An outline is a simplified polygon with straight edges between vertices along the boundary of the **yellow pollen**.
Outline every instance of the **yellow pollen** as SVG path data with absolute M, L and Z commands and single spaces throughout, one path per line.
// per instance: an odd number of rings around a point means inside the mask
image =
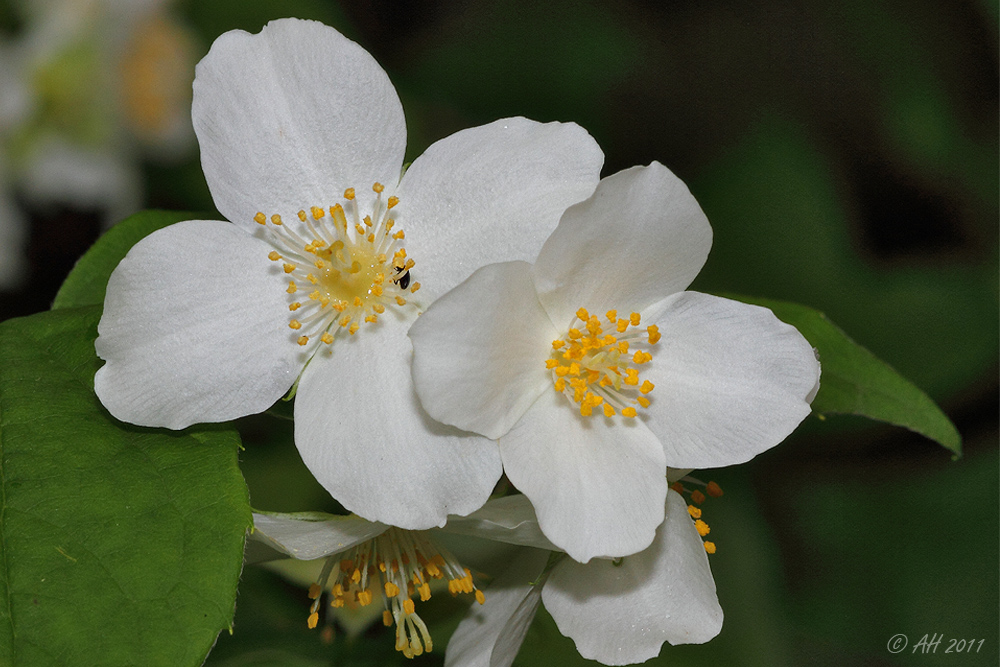
M 394 196 L 390 196 L 387 201 L 387 208 L 392 208 L 396 206 L 399 202 L 399 201 L 398 197 Z
M 334 336 L 328 332 L 324 332 L 320 338 L 323 343 L 328 345 L 332 343 L 334 339 Z
M 261 212 L 257 212 L 253 219 L 258 223 L 262 225 L 266 225 L 267 220 L 265 215 Z
M 280 215 L 274 213 L 271 217 L 271 221 L 274 225 L 279 226 L 283 225 Z
M 295 271 L 297 267 L 294 264 L 286 263 L 283 266 L 283 268 L 285 273 L 291 273 Z
M 702 514 L 702 510 L 692 505 L 688 505 L 688 511 L 691 516 L 696 519 L 700 519 Z
M 268 256 L 271 261 L 278 261 L 281 259 L 281 255 L 276 251 L 271 251 Z
M 716 554 L 716 546 L 714 542 L 709 541 L 705 541 L 704 546 L 707 553 L 712 554 Z
M 295 311 L 299 309 L 302 305 L 300 302 L 294 302 L 288 306 L 290 311 Z
M 395 300 L 399 306 L 403 306 L 407 304 L 406 299 L 400 296 L 396 296 Z
M 623 409 L 622 411 L 622 415 L 629 418 L 633 418 L 637 416 L 637 412 L 636 409 L 630 406 Z
M 300 336 L 297 340 L 298 345 L 303 346 L 307 344 L 309 340 L 308 336 L 302 335 L 304 336 Z
M 302 325 L 298 320 L 294 319 L 290 321 L 288 326 L 293 330 L 297 330 L 301 329 Z
M 651 325 L 647 327 L 648 337 L 648 341 L 651 345 L 656 343 L 660 340 L 661 336 L 658 329 L 657 325 Z
M 319 616 L 318 612 L 312 612 L 309 616 L 307 620 L 307 625 L 309 629 L 313 629 L 317 628 Z
M 325 216 L 325 212 L 322 208 L 315 206 L 310 207 L 310 212 L 313 218 L 318 221 Z
M 306 222 L 307 218 L 307 216 L 304 210 L 299 210 L 297 213 L 297 216 L 301 222 Z
M 617 310 L 612 309 L 612 310 L 607 311 L 606 316 L 610 324 L 615 324 L 617 319 Z
M 415 610 L 415 606 L 412 599 L 406 599 L 403 604 L 403 608 L 404 612 L 408 615 L 413 614 Z
M 377 182 L 375 182 L 372 187 L 372 190 L 378 194 L 380 194 L 384 191 L 384 187 L 381 183 Z
M 297 291 L 297 287 L 295 282 L 294 281 L 290 281 L 287 289 L 286 292 L 290 294 L 295 292 Z
M 695 527 L 700 536 L 704 537 L 710 533 L 710 528 L 707 523 L 700 519 L 695 521 Z

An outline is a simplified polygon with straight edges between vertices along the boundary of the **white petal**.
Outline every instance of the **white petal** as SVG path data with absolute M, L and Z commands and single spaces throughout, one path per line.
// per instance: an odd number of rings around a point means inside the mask
M 95 376 L 95 389 L 104 406 L 118 419 L 140 425 L 180 429 L 199 422 L 220 422 L 266 410 L 290 388 L 301 368 L 300 351 L 289 328 L 287 297 L 278 267 L 268 259 L 269 246 L 228 223 L 211 221 L 185 221 L 156 232 L 134 245 L 109 279 L 96 348 L 98 355 L 107 362 Z
M 398 182 L 405 145 L 405 126 L 402 109 L 394 89 L 381 67 L 365 50 L 333 29 L 317 22 L 294 19 L 272 21 L 257 35 L 234 30 L 219 37 L 196 69 L 192 115 L 201 150 L 202 165 L 217 208 L 232 222 L 249 226 L 256 211 L 289 215 L 313 205 L 323 207 L 341 201 L 345 188 L 356 187 L 361 203 L 373 196 L 370 189 L 375 180 L 389 185 Z
M 347 509 L 366 518 L 410 529 L 422 529 L 444 525 L 448 514 L 467 514 L 484 505 L 502 471 L 495 442 L 435 422 L 421 409 L 413 388 L 409 367 L 411 349 L 405 333 L 409 322 L 396 321 L 388 312 L 374 326 L 365 326 L 354 336 L 340 335 L 331 347 L 332 357 L 321 350 L 302 374 L 295 400 L 295 441 L 303 460 L 318 480 Z
M 407 234 L 406 250 L 416 263 L 414 275 L 421 283 L 426 298 L 433 299 L 458 284 L 479 267 L 488 263 L 515 260 L 531 261 L 568 206 L 592 194 L 598 180 L 604 154 L 583 128 L 571 123 L 539 123 L 522 118 L 507 118 L 479 127 L 463 130 L 435 143 L 409 167 L 399 186 L 400 205 L 393 212 Z
M 473 536 L 516 545 L 536 547 L 542 549 L 555 551 L 559 549 L 542 533 L 533 507 L 525 495 L 512 495 L 488 501 L 484 506 L 466 517 L 450 517 L 447 525 L 443 530 L 450 533 Z
M 544 392 L 509 433 L 499 441 L 505 471 L 510 481 L 530 499 L 536 510 L 541 528 L 551 541 L 575 559 L 584 562 L 594 557 L 624 556 L 644 549 L 652 541 L 656 528 L 663 520 L 664 499 L 667 487 L 662 447 L 655 437 L 641 422 L 618 417 L 610 419 L 600 416 L 582 417 L 562 394 L 552 389 Z
M 694 292 L 684 292 L 664 302 L 662 313 L 649 320 L 658 324 L 662 338 L 652 351 L 653 359 L 641 376 L 654 384 L 647 425 L 662 441 L 669 466 L 677 468 L 708 468 L 741 463 L 783 441 L 810 412 L 808 399 L 819 378 L 819 366 L 811 346 L 795 328 L 780 321 L 768 309 Z
M 509 667 L 515 658 L 538 608 L 542 586 L 539 579 L 548 557 L 548 552 L 534 549 L 523 549 L 507 569 L 484 592 L 486 600 L 483 605 L 473 604 L 449 641 L 445 658 L 445 667 Z
M 703 643 L 715 637 L 722 628 L 723 614 L 716 595 L 716 589 L 703 544 L 679 494 L 671 492 L 668 499 L 666 519 L 652 545 L 643 552 L 626 558 L 617 566 L 610 560 L 596 560 L 584 565 L 565 559 L 554 568 L 542 592 L 543 602 L 563 634 L 573 639 L 581 656 L 609 665 L 623 665 L 643 662 L 658 655 L 664 640 L 672 644 Z
M 439 421 L 495 439 L 506 433 L 544 389 L 551 384 L 551 372 L 544 367 L 552 342 L 558 335 L 536 298 L 530 275 L 530 265 L 523 261 L 486 265 L 460 285 L 439 299 L 414 323 L 409 332 L 414 352 L 412 371 L 417 394 L 428 413 Z
M 251 539 L 263 542 L 284 553 L 301 560 L 310 560 L 342 552 L 356 545 L 374 538 L 387 530 L 389 526 L 354 516 L 328 516 L 320 521 L 315 516 L 275 513 L 253 513 L 254 527 Z
M 662 165 L 655 162 L 647 167 L 633 167 L 603 179 L 591 198 L 567 210 L 558 227 L 545 243 L 535 263 L 535 281 L 540 300 L 557 326 L 567 326 L 580 306 L 598 314 L 614 309 L 627 313 L 638 312 L 669 295 L 686 288 L 702 268 L 711 246 L 712 231 L 706 217 L 684 183 Z

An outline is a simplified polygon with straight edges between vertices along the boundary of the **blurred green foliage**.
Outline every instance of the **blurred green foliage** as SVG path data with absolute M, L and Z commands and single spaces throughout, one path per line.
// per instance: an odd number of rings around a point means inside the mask
M 356 39 L 384 65 L 401 94 L 410 132 L 408 160 L 450 132 L 508 115 L 578 122 L 592 133 L 607 153 L 605 173 L 658 159 L 688 183 L 714 225 L 715 247 L 694 288 L 798 301 L 823 311 L 850 335 L 942 404 L 963 434 L 965 457 L 954 463 L 945 451 L 914 434 L 849 417 L 808 422 L 799 435 L 747 465 L 712 473 L 727 493 L 705 509 L 720 551 L 711 559 L 727 621 L 720 636 L 705 646 L 665 647 L 657 665 L 923 665 L 943 659 L 994 666 L 999 661 L 997 377 L 998 62 L 996 0 L 838 0 L 832 3 L 587 0 L 448 2 L 216 0 L 208 4 L 188 0 L 176 6 L 208 46 L 222 31 L 235 28 L 257 31 L 267 19 L 290 15 L 320 19 Z M 242 576 L 234 634 L 221 636 L 208 665 L 366 665 L 403 663 L 380 628 L 352 640 L 305 630 L 305 592 L 253 567 Z M 255 417 L 239 423 L 246 445 L 241 461 L 255 507 L 275 510 L 338 509 L 299 461 L 286 425 Z M 177 167 L 147 166 L 148 207 L 209 211 L 213 206 L 196 160 Z M 532 629 L 518 665 L 584 663 L 543 614 Z M 949 638 L 986 639 L 979 654 L 935 657 L 886 649 L 890 637 L 904 632 L 912 643 L 936 631 Z M 456 614 L 443 613 L 434 653 L 419 660 L 438 665 Z M 49 305 L 37 291 L 18 296 L 38 311 Z M 53 267 L 51 249 L 31 282 Z M 17 29 L 9 11 L 2 11 L 2 28 Z

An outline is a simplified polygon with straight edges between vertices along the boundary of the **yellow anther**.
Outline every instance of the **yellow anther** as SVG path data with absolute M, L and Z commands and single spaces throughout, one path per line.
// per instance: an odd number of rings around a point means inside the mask
M 616 325 L 616 329 L 618 333 L 624 333 L 627 329 L 630 321 L 623 319 L 619 319 Z
M 314 262 L 314 266 L 318 269 L 322 270 L 326 266 L 324 261 L 320 259 L 318 259 Z
M 318 598 L 321 594 L 322 590 L 319 584 L 313 583 L 310 587 L 308 593 L 308 597 L 314 600 Z
M 360 327 L 359 323 L 355 322 L 349 327 L 349 335 L 353 335 L 358 331 Z
M 640 325 L 640 320 L 641 318 L 639 313 L 634 312 L 630 314 L 630 321 L 631 325 L 636 326 Z
M 691 516 L 691 517 L 696 519 L 700 519 L 702 514 L 702 510 L 698 508 L 693 505 L 688 505 L 688 512 Z
M 554 386 L 557 392 L 562 392 L 566 389 L 566 382 L 564 378 L 559 378 L 554 382 Z
M 266 225 L 266 216 L 261 212 L 257 212 L 254 217 L 253 220 L 262 225 Z
M 705 541 L 704 546 L 707 553 L 712 554 L 716 553 L 716 546 L 714 542 L 709 541 Z
M 637 396 L 636 401 L 644 408 L 648 408 L 651 402 L 649 399 L 644 396 Z
M 546 360 L 546 369 L 550 369 L 554 368 L 559 365 L 559 362 L 555 359 L 550 358 Z
M 614 309 L 607 311 L 606 316 L 610 324 L 615 324 L 617 319 L 617 310 Z
M 700 536 L 704 537 L 710 533 L 710 528 L 707 523 L 700 519 L 695 521 L 695 527 Z
M 622 354 L 626 354 L 628 351 L 630 346 L 628 341 L 620 341 L 618 344 L 618 351 Z
M 309 616 L 307 620 L 307 625 L 309 629 L 313 629 L 317 628 L 319 616 L 318 612 L 312 612 Z
M 581 307 L 576 313 L 576 317 L 583 322 L 587 322 L 590 318 L 589 312 L 585 308 Z
M 354 300 L 353 301 L 353 306 L 358 307 L 362 306 L 362 301 L 360 297 L 361 296 L 355 296 Z
M 622 410 L 621 414 L 625 417 L 629 418 L 633 418 L 637 416 L 637 411 L 632 407 L 627 407 Z
M 323 343 L 328 345 L 332 343 L 335 337 L 329 332 L 324 332 L 320 338 Z
M 289 323 L 288 327 L 294 330 L 298 330 L 301 329 L 302 325 L 298 320 L 293 319 Z
M 644 380 L 642 384 L 639 389 L 641 393 L 646 394 L 650 393 L 656 386 L 648 380 Z
M 403 602 L 403 608 L 404 612 L 408 615 L 413 614 L 415 610 L 415 606 L 412 599 L 408 599 Z
M 372 307 L 375 312 L 379 314 L 380 314 L 384 313 L 385 309 L 384 305 L 380 304 L 374 304 Z
M 628 368 L 630 369 L 626 369 L 626 376 L 623 382 L 627 385 L 634 386 L 638 385 L 638 369 Z
M 604 417 L 613 417 L 616 413 L 614 407 L 608 403 L 604 403 L 603 407 Z
M 321 208 L 313 205 L 310 209 L 310 213 L 315 220 L 319 220 L 325 216 L 325 211 Z
M 723 491 L 719 485 L 713 481 L 710 481 L 707 485 L 706 489 L 706 493 L 710 496 L 716 498 L 723 496 Z
M 400 240 L 404 239 L 405 235 L 403 230 L 399 230 L 391 235 L 393 239 Z
M 430 587 L 429 583 L 425 582 L 415 588 L 420 597 L 421 601 L 425 601 L 429 600 L 431 596 Z
M 395 299 L 398 305 L 403 306 L 407 304 L 406 299 L 400 296 L 396 296 Z
M 475 591 L 475 598 L 477 602 L 481 605 L 485 603 L 485 596 L 483 592 L 477 589 Z
M 293 303 L 289 305 L 289 310 L 294 312 L 295 311 L 299 309 L 302 305 L 300 302 L 293 302 Z
M 283 266 L 283 268 L 285 273 L 290 273 L 296 270 L 297 267 L 294 264 L 286 263 Z
M 304 346 L 308 343 L 309 339 L 309 337 L 305 335 L 301 336 L 297 339 L 297 341 L 298 345 L 303 346 Z
M 355 197 L 355 190 L 352 186 L 351 188 L 347 188 L 344 192 L 344 198 L 348 200 L 353 200 Z
M 378 319 L 378 315 L 372 314 L 370 315 L 365 316 L 364 321 L 367 323 L 376 323 Z
M 290 294 L 296 292 L 297 290 L 297 286 L 295 282 L 294 281 L 290 281 L 287 289 L 286 292 Z
M 565 344 L 565 341 L 561 340 L 553 340 L 552 345 L 553 349 L 558 349 L 562 348 Z
M 421 283 L 417 282 L 415 282 L 411 285 L 410 289 L 410 293 L 414 293 L 420 289 L 421 287 Z
M 648 337 L 648 342 L 651 344 L 655 344 L 660 340 L 661 336 L 658 329 L 658 325 L 651 325 L 647 327 Z
M 281 217 L 279 214 L 273 214 L 271 217 L 271 221 L 274 225 L 279 226 L 283 225 Z
M 399 588 L 394 582 L 387 581 L 384 586 L 385 594 L 389 597 L 393 597 L 397 596 L 400 592 Z
M 393 623 L 393 618 L 392 613 L 388 610 L 384 610 L 382 617 L 383 623 L 385 627 L 391 627 Z
M 387 201 L 387 208 L 391 209 L 397 205 L 398 205 L 399 201 L 398 197 L 394 196 L 390 196 Z
M 357 593 L 357 600 L 360 605 L 366 606 L 372 602 L 373 598 L 372 592 L 368 589 L 364 589 Z
M 572 340 L 577 340 L 582 337 L 582 333 L 578 329 L 572 328 L 568 332 L 568 337 Z
M 314 285 L 318 284 L 318 280 L 316 276 L 310 273 L 306 277 L 308 281 Z
M 355 230 L 362 238 L 365 234 L 365 227 L 360 224 L 355 224 Z M 365 220 L 366 223 L 370 224 L 370 219 L 366 217 Z
M 372 189 L 375 193 L 380 194 L 384 191 L 384 187 L 381 183 L 377 182 L 375 182 L 372 187 Z
M 702 492 L 698 490 L 694 490 L 691 495 L 691 499 L 693 503 L 697 504 L 701 504 L 706 498 Z
M 268 258 L 272 261 L 277 261 L 281 259 L 281 255 L 276 251 L 272 251 L 268 254 Z

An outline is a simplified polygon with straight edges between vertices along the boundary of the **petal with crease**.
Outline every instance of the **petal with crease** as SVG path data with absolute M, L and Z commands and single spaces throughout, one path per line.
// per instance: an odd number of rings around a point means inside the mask
M 580 306 L 598 314 L 614 308 L 623 312 L 640 312 L 648 306 L 688 286 L 702 268 L 711 246 L 712 230 L 706 217 L 684 183 L 662 165 L 655 162 L 647 167 L 632 167 L 602 180 L 592 197 L 568 209 L 556 229 L 544 244 L 534 266 L 535 281 L 540 300 L 554 323 L 566 326 Z
M 467 514 L 483 506 L 502 472 L 497 444 L 480 436 L 434 422 L 419 405 L 409 370 L 411 352 L 406 333 L 408 322 L 395 322 L 388 312 L 376 325 L 366 326 L 354 336 L 340 335 L 331 347 L 332 356 L 322 350 L 315 355 L 299 381 L 295 404 L 295 441 L 304 462 L 320 483 L 347 509 L 368 519 L 414 530 L 444 525 L 448 514 Z
M 552 381 L 544 363 L 551 350 L 551 341 L 558 336 L 537 300 L 530 276 L 530 265 L 524 261 L 484 266 L 458 287 L 436 301 L 411 327 L 409 333 L 414 352 L 412 371 L 415 386 L 422 404 L 429 414 L 439 421 L 495 439 L 505 434 Z
M 563 634 L 573 639 L 581 656 L 609 665 L 623 665 L 643 662 L 658 655 L 664 641 L 674 644 L 705 643 L 721 631 L 723 616 L 704 546 L 687 512 L 685 502 L 678 493 L 670 492 L 668 497 L 666 519 L 652 545 L 641 553 L 625 558 L 618 566 L 607 560 L 597 560 L 585 565 L 566 559 L 554 568 L 542 592 L 543 602 Z
M 290 388 L 301 368 L 300 351 L 288 326 L 288 304 L 279 269 L 267 258 L 270 246 L 226 222 L 186 221 L 161 229 L 136 244 L 118 266 L 109 280 L 96 346 L 97 354 L 107 362 L 97 373 L 94 386 L 101 401 L 116 418 L 139 425 L 181 429 L 194 423 L 225 421 L 266 410 Z
M 262 542 L 281 552 L 300 560 L 311 560 L 339 553 L 359 544 L 374 538 L 390 528 L 386 525 L 369 521 L 356 516 L 330 516 L 319 521 L 314 517 L 305 518 L 294 514 L 268 513 L 254 513 L 254 528 L 250 539 Z
M 662 441 L 668 466 L 679 468 L 709 468 L 741 463 L 780 443 L 810 412 L 808 399 L 819 378 L 819 366 L 811 346 L 795 328 L 778 320 L 769 309 L 695 292 L 684 292 L 660 304 L 660 312 L 648 320 L 658 324 L 661 338 L 643 375 L 656 386 L 650 397 L 648 426 Z
M 311 206 L 328 206 L 340 200 L 346 187 L 356 187 L 362 209 L 366 211 L 373 181 L 396 185 L 400 174 L 406 139 L 403 111 L 390 80 L 369 53 L 331 28 L 315 21 L 285 19 L 269 22 L 258 35 L 234 30 L 216 39 L 208 55 L 196 66 L 192 115 L 201 150 L 202 164 L 216 207 L 232 222 L 249 227 L 257 210 L 287 216 Z
M 563 395 L 553 389 L 544 392 L 509 433 L 499 441 L 505 472 L 511 482 L 530 499 L 537 513 L 540 526 L 548 538 L 575 559 L 584 562 L 592 558 L 630 555 L 647 547 L 653 539 L 656 527 L 662 522 L 666 490 L 665 465 L 662 446 L 641 421 L 599 416 L 582 417 Z
M 445 658 L 445 667 L 509 667 L 515 658 L 538 608 L 542 586 L 539 578 L 547 561 L 548 552 L 534 549 L 523 549 L 507 569 L 484 591 L 486 600 L 483 605 L 473 605 L 450 639 Z

